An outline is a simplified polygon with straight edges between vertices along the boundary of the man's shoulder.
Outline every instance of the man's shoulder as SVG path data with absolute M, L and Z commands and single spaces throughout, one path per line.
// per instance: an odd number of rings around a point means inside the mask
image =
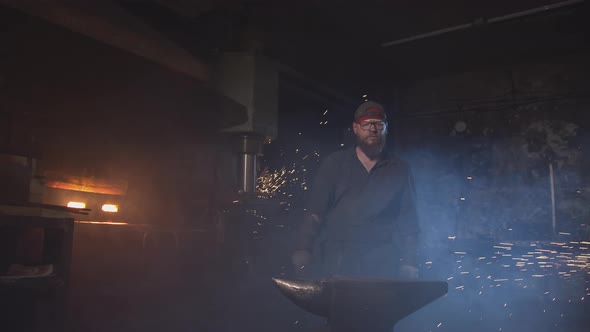
M 409 162 L 408 162 L 397 155 L 391 152 L 388 152 L 387 157 L 389 161 L 394 167 L 405 170 L 406 171 L 410 171 L 411 169 Z
M 400 158 L 399 156 L 393 155 L 390 157 L 390 161 L 394 164 L 399 165 L 405 167 L 409 167 L 409 163 L 404 159 Z
M 350 159 L 354 152 L 354 148 L 350 148 L 341 150 L 339 150 L 331 153 L 324 159 L 327 160 L 338 162 L 342 162 Z

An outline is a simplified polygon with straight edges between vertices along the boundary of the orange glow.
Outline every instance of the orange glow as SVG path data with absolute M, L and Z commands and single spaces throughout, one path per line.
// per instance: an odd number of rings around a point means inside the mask
M 86 208 L 86 204 L 82 202 L 78 202 L 73 201 L 69 202 L 67 204 L 68 209 L 69 208 L 75 208 L 82 209 Z
M 106 212 L 110 212 L 114 213 L 118 212 L 118 206 L 114 204 L 104 204 L 102 207 L 102 211 Z
M 45 185 L 49 188 L 68 190 L 85 192 L 102 194 L 117 195 L 124 195 L 127 191 L 117 188 L 108 188 L 91 186 L 79 184 L 62 182 L 60 181 L 47 181 Z
M 101 194 L 116 195 L 125 195 L 127 192 L 128 184 L 126 180 L 111 178 L 110 179 L 90 177 L 75 176 L 53 171 L 47 171 L 43 173 L 45 180 L 45 185 L 49 188 L 85 192 Z
M 121 222 L 103 221 L 76 221 L 76 223 L 83 224 L 103 225 L 115 225 L 120 226 L 125 225 L 129 225 L 129 224 L 125 222 Z

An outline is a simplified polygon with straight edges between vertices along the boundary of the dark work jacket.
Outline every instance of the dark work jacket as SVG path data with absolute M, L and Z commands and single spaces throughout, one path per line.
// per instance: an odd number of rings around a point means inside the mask
M 312 218 L 305 218 L 298 237 L 297 249 L 311 250 L 320 233 L 325 246 L 346 248 L 355 247 L 367 248 L 388 245 L 397 250 L 396 254 L 407 264 L 415 266 L 416 238 L 420 230 L 415 202 L 415 191 L 413 178 L 409 164 L 385 152 L 383 158 L 368 173 L 356 155 L 355 147 L 331 154 L 322 163 L 316 174 L 306 206 L 306 216 L 318 215 L 319 223 Z

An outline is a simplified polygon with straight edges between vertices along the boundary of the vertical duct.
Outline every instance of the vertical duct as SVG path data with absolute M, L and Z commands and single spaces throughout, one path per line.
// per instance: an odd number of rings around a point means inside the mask
M 262 154 L 262 146 L 264 138 L 263 136 L 252 132 L 248 132 L 239 134 L 234 137 L 235 143 L 234 151 L 238 156 L 239 191 L 246 193 L 252 193 L 256 191 L 257 171 L 257 157 Z
M 238 170 L 238 191 L 246 193 L 252 193 L 256 192 L 257 168 L 257 159 L 262 153 L 262 145 L 266 138 L 275 138 L 277 134 L 278 92 L 278 74 L 277 65 L 269 59 L 251 52 L 229 52 L 221 54 L 213 79 L 217 88 L 226 95 L 247 108 L 248 120 L 244 123 L 222 131 L 232 136 L 234 152 L 237 156 Z

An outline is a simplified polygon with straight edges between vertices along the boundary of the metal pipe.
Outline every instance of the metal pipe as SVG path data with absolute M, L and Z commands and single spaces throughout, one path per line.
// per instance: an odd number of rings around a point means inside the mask
M 248 193 L 252 193 L 256 191 L 256 183 L 257 177 L 256 166 L 256 162 L 257 156 L 254 154 L 241 154 L 240 157 L 240 188 L 243 192 Z
M 478 26 L 489 23 L 495 23 L 531 15 L 547 11 L 577 4 L 584 2 L 584 0 L 570 0 L 557 3 L 534 8 L 488 19 L 480 18 L 470 23 L 463 24 L 420 34 L 392 41 L 381 43 L 380 47 L 386 47 L 403 44 L 408 42 L 426 38 Z
M 239 190 L 245 193 L 252 193 L 256 192 L 257 170 L 257 156 L 262 154 L 262 146 L 264 138 L 262 135 L 253 132 L 239 133 L 235 137 L 234 146 L 234 150 L 239 159 L 238 171 L 239 181 Z
M 556 215 L 555 200 L 554 173 L 552 163 L 549 164 L 550 180 L 550 190 L 551 196 L 552 216 L 552 226 L 554 236 L 557 232 L 556 225 Z
M 553 4 L 543 6 L 527 10 L 501 16 L 497 17 L 487 20 L 487 23 L 493 23 L 505 21 L 526 16 L 531 15 L 542 12 L 560 8 L 584 2 L 584 0 L 568 0 L 570 1 L 565 1 Z
M 467 24 L 463 24 L 426 33 L 421 34 L 393 41 L 381 43 L 381 47 L 387 47 L 401 44 L 416 40 L 422 39 L 439 35 L 451 32 L 465 29 L 473 26 L 472 22 Z

